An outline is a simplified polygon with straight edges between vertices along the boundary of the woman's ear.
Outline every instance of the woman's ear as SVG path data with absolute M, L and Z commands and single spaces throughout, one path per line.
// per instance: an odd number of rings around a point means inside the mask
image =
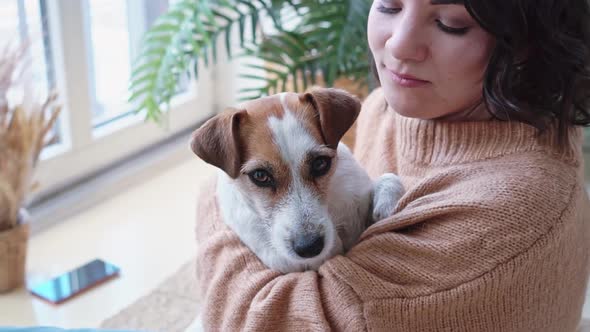
M 336 149 L 340 140 L 346 132 L 354 123 L 360 112 L 361 104 L 358 98 L 343 90 L 332 88 L 312 88 L 300 96 L 301 102 L 306 102 L 311 104 L 319 116 L 320 128 L 325 142 L 328 147 Z
M 247 114 L 245 110 L 240 110 L 233 108 L 228 109 L 209 120 L 199 128 L 192 133 L 190 144 L 192 151 L 203 160 L 208 163 L 221 169 L 231 177 L 236 179 L 239 175 L 242 163 L 243 149 L 239 131 L 240 129 L 240 123 L 243 122 Z

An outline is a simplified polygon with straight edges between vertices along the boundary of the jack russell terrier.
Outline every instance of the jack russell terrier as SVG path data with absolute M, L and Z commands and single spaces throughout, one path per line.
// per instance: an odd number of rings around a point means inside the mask
M 361 107 L 359 100 L 341 89 L 313 88 L 305 93 L 283 93 L 249 101 L 239 108 L 230 108 L 208 121 L 191 135 L 191 150 L 203 160 L 219 169 L 217 196 L 223 220 L 260 259 L 267 267 L 284 273 L 317 269 L 323 262 L 336 255 L 344 253 L 354 245 L 363 231 L 373 222 L 390 216 L 404 189 L 395 174 L 388 173 L 373 181 L 354 159 L 350 151 L 340 140 L 357 118 Z

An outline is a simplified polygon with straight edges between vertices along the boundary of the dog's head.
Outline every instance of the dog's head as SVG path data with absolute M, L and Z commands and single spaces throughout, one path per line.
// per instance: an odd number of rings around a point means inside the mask
M 224 171 L 243 195 L 252 209 L 260 218 L 261 227 L 274 250 L 286 264 L 293 264 L 308 268 L 316 268 L 341 245 L 335 227 L 329 216 L 326 202 L 329 198 L 329 185 L 337 163 L 336 150 L 340 140 L 356 119 L 360 110 L 360 100 L 343 90 L 322 88 L 314 88 L 303 94 L 286 93 L 249 101 L 239 108 L 231 108 L 211 119 L 193 133 L 190 147 L 200 158 Z

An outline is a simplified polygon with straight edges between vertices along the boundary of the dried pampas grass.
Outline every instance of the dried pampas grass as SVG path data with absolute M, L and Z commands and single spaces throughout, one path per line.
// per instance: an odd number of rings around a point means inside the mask
M 61 109 L 56 103 L 57 94 L 53 93 L 40 103 L 33 96 L 30 74 L 30 62 L 27 58 L 27 45 L 16 47 L 9 45 L 0 52 L 0 232 L 17 226 L 20 221 L 18 217 L 19 211 L 32 188 L 33 173 L 43 148 L 55 139 L 47 137 L 56 121 Z M 8 96 L 11 90 L 21 94 L 23 99 L 15 105 L 11 105 Z

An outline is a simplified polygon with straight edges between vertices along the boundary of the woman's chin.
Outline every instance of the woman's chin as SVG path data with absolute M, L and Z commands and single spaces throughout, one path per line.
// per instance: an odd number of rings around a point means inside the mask
M 394 111 L 398 114 L 402 116 L 410 118 L 428 119 L 435 118 L 428 111 L 428 107 L 424 103 L 412 101 L 406 102 L 388 102 L 389 108 Z

